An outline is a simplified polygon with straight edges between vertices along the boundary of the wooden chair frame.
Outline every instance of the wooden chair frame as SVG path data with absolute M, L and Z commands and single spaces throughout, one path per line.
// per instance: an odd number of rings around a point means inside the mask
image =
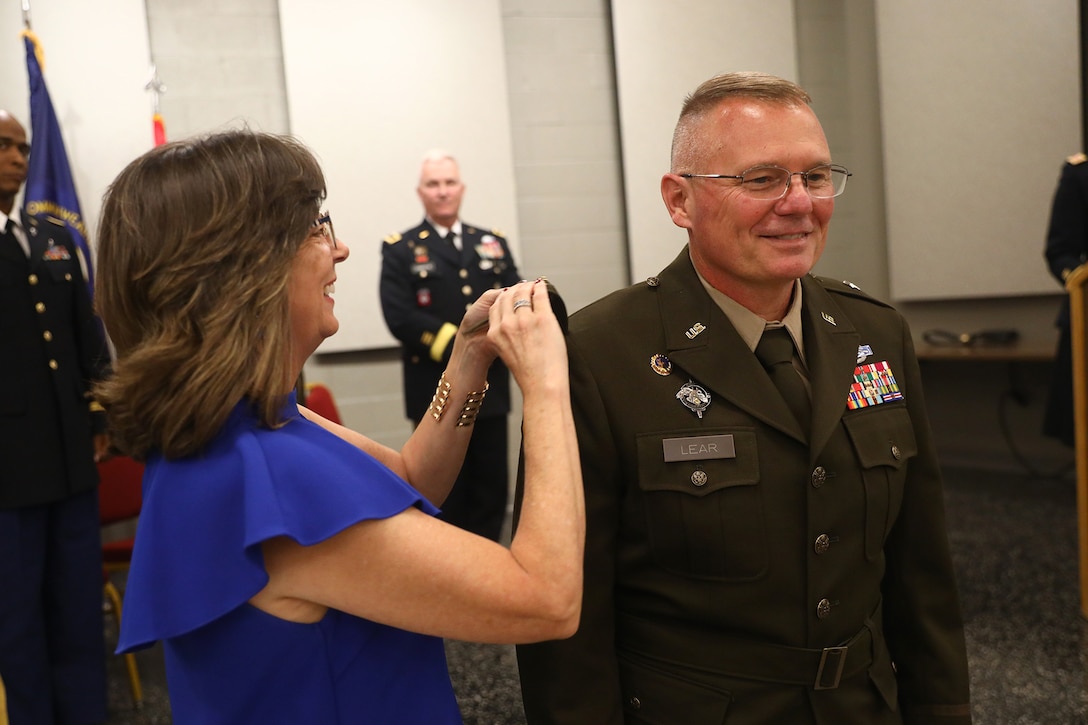
M 1088 619 L 1088 328 L 1088 265 L 1081 265 L 1068 276 L 1065 284 L 1069 293 L 1071 313 L 1072 351 L 1074 399 L 1075 439 L 1077 480 L 1077 512 L 1079 547 L 1079 574 L 1081 615 Z

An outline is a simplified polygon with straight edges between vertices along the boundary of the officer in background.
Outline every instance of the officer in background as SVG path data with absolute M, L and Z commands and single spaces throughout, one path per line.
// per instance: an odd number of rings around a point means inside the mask
M 1063 167 L 1054 197 L 1044 253 L 1050 273 L 1064 289 L 1065 281 L 1071 272 L 1085 262 L 1088 251 L 1088 162 L 1088 157 L 1082 152 L 1069 157 Z M 1075 446 L 1071 324 L 1070 303 L 1067 296 L 1063 301 L 1055 324 L 1059 329 L 1059 340 L 1043 424 L 1043 434 L 1057 439 L 1071 447 Z
M 495 231 L 487 231 L 460 221 L 459 212 L 465 188 L 455 158 L 442 151 L 431 151 L 424 157 L 417 191 L 425 211 L 423 222 L 407 231 L 387 237 L 383 243 L 380 294 L 384 318 L 392 334 L 402 343 L 404 402 L 407 416 L 418 424 L 426 412 L 450 355 L 453 338 L 467 308 L 486 290 L 513 285 L 521 279 L 505 238 Z M 498 359 L 488 374 L 489 389 L 477 418 L 462 470 L 442 509 L 441 519 L 496 541 L 501 536 L 508 496 L 508 444 L 507 417 L 510 407 L 509 373 Z
M 527 722 L 531 725 L 619 725 L 623 723 L 728 723 L 732 725 L 965 725 L 971 721 L 964 635 L 944 517 L 942 483 L 910 331 L 901 314 L 849 284 L 809 274 L 824 250 L 836 198 L 846 189 L 849 171 L 835 163 L 808 94 L 792 82 L 761 73 L 729 73 L 706 80 L 684 103 L 673 137 L 671 169 L 659 183 L 671 221 L 687 231 L 688 243 L 659 275 L 606 296 L 570 316 L 568 341 L 572 402 L 586 496 L 584 595 L 579 629 L 571 639 L 518 646 L 518 660 Z
M 6 111 L 0 111 L 0 341 L 0 376 L 6 387 L 0 398 L 0 671 L 6 690 L 12 724 L 105 723 L 107 699 L 102 603 L 102 571 L 95 460 L 106 455 L 108 444 L 103 411 L 88 395 L 91 383 L 106 374 L 109 358 L 92 306 L 76 246 L 63 225 L 13 212 L 15 199 L 26 178 L 30 149 L 23 126 Z

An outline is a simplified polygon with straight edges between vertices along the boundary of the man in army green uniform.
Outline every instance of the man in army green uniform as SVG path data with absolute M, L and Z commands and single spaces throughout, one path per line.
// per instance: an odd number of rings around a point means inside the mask
M 572 639 L 518 647 L 527 722 L 534 724 L 705 723 L 740 725 L 964 724 L 971 722 L 964 634 L 945 527 L 941 482 L 910 332 L 899 313 L 848 284 L 810 275 L 824 247 L 835 198 L 844 191 L 850 172 L 834 163 L 806 91 L 781 78 L 755 73 L 731 73 L 707 80 L 686 101 L 674 134 L 671 169 L 661 180 L 662 197 L 674 223 L 688 231 L 688 245 L 658 276 L 605 297 L 571 316 L 568 342 L 573 404 L 584 477 L 587 519 L 584 599 L 580 628 Z
M 403 383 L 406 415 L 418 424 L 426 412 L 450 354 L 454 336 L 467 308 L 486 290 L 514 285 L 520 278 L 506 240 L 501 234 L 461 222 L 459 212 L 465 188 L 455 159 L 442 151 L 432 151 L 424 157 L 417 191 L 426 212 L 422 222 L 407 231 L 387 237 L 383 243 L 380 294 L 383 313 L 390 331 L 402 343 Z M 510 386 L 507 368 L 497 359 L 488 374 L 489 389 L 474 425 L 472 437 L 461 473 L 442 508 L 441 519 L 496 541 L 500 538 L 506 512 L 509 485 L 507 416 L 510 408 Z

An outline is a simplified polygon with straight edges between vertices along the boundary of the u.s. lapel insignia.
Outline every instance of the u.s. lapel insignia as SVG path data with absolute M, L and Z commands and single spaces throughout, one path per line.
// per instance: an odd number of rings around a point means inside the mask
M 707 329 L 701 322 L 697 322 L 687 330 L 685 334 L 689 339 L 693 339 Z
M 670 375 L 672 371 L 672 363 L 665 354 L 659 354 L 661 353 L 653 355 L 650 359 L 650 365 L 653 371 L 659 375 L 664 376 Z
M 834 326 L 837 326 L 834 317 L 829 314 L 825 312 L 821 312 L 821 316 L 825 321 Z
M 873 355 L 873 352 L 870 345 L 859 345 L 858 350 L 856 362 L 859 364 L 865 361 L 869 357 Z
M 675 397 L 686 407 L 694 413 L 701 419 L 704 411 L 708 408 L 711 402 L 711 396 L 706 390 L 689 379 L 689 381 L 682 386 Z

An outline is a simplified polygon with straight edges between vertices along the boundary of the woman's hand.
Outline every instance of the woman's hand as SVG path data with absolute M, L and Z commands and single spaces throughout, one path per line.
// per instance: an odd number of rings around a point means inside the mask
M 556 383 L 566 385 L 567 367 L 565 341 L 559 324 L 552 309 L 545 281 L 539 280 L 522 282 L 502 291 L 490 306 L 487 338 L 509 369 L 524 392 L 538 384 L 548 385 Z

